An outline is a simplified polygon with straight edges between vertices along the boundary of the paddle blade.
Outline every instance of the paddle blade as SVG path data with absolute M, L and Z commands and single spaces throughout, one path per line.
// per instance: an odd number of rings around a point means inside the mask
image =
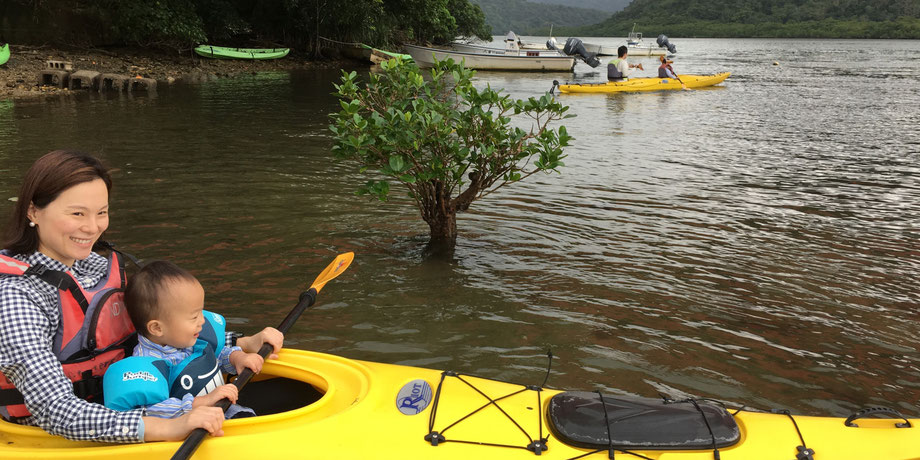
M 346 270 L 354 259 L 354 252 L 349 252 L 338 255 L 324 270 L 315 280 L 310 287 L 318 293 L 327 282 L 333 279 Z

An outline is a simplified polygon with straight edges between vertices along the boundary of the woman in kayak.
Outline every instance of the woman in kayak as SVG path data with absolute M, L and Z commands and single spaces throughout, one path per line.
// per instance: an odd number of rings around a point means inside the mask
M 166 419 L 144 416 L 142 409 L 119 412 L 81 398 L 98 394 L 101 374 L 110 363 L 124 355 L 122 350 L 94 350 L 97 340 L 120 340 L 131 335 L 130 320 L 125 327 L 119 300 L 125 274 L 114 253 L 107 259 L 92 250 L 109 223 L 108 202 L 111 180 L 107 170 L 96 158 L 80 152 L 57 150 L 40 157 L 27 172 L 0 245 L 4 250 L 0 256 L 0 416 L 9 421 L 40 427 L 49 433 L 70 439 L 110 442 L 134 442 L 184 439 L 193 429 L 203 428 L 215 436 L 222 435 L 223 413 L 217 407 L 199 407 L 178 418 Z M 256 341 L 244 336 L 236 342 L 248 353 Z M 77 350 L 67 348 L 77 341 Z M 102 314 L 88 314 L 98 308 Z M 272 343 L 276 352 L 281 345 Z
M 683 84 L 683 83 L 677 75 L 671 65 L 669 65 L 673 63 L 673 60 L 668 59 L 664 56 L 661 56 L 660 59 L 661 64 L 658 69 L 658 78 L 669 78 L 674 79 Z

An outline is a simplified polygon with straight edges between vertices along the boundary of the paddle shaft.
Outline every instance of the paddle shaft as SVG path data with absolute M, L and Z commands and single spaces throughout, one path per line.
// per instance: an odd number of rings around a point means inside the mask
M 298 303 L 281 323 L 278 328 L 282 334 L 286 334 L 292 326 L 306 309 L 314 304 L 318 290 L 312 288 L 302 293 Z M 204 439 L 208 432 L 202 428 L 196 428 L 185 440 L 181 446 L 171 458 L 171 460 L 185 460 L 191 457 Z M 234 382 L 240 391 L 254 375 L 253 370 L 245 368 Z M 273 350 L 273 346 L 267 343 L 263 343 L 258 353 L 263 359 L 267 358 Z M 226 398 L 222 398 L 215 406 L 226 412 L 232 403 Z

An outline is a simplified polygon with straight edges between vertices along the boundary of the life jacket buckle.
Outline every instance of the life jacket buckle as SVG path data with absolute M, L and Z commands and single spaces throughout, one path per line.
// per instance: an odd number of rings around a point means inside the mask
M 31 275 L 40 276 L 44 274 L 48 269 L 45 265 L 41 264 L 37 264 L 31 266 L 23 272 L 23 275 Z

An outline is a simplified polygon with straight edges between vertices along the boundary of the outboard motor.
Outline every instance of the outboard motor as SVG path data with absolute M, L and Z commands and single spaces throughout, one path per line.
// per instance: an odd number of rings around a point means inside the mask
M 563 49 L 563 53 L 570 56 L 575 56 L 580 58 L 585 62 L 592 67 L 597 67 L 601 63 L 596 57 L 595 53 L 588 53 L 584 47 L 582 40 L 574 37 L 569 37 L 566 42 Z
M 548 50 L 554 50 L 558 51 L 557 44 L 555 37 L 551 37 L 547 40 L 546 44 Z
M 657 37 L 657 44 L 661 47 L 667 48 L 671 54 L 676 54 L 676 46 L 670 43 L 668 37 L 662 34 Z
M 505 43 L 505 51 L 517 51 L 520 49 L 520 45 L 521 41 L 513 31 L 509 31 L 504 41 Z

